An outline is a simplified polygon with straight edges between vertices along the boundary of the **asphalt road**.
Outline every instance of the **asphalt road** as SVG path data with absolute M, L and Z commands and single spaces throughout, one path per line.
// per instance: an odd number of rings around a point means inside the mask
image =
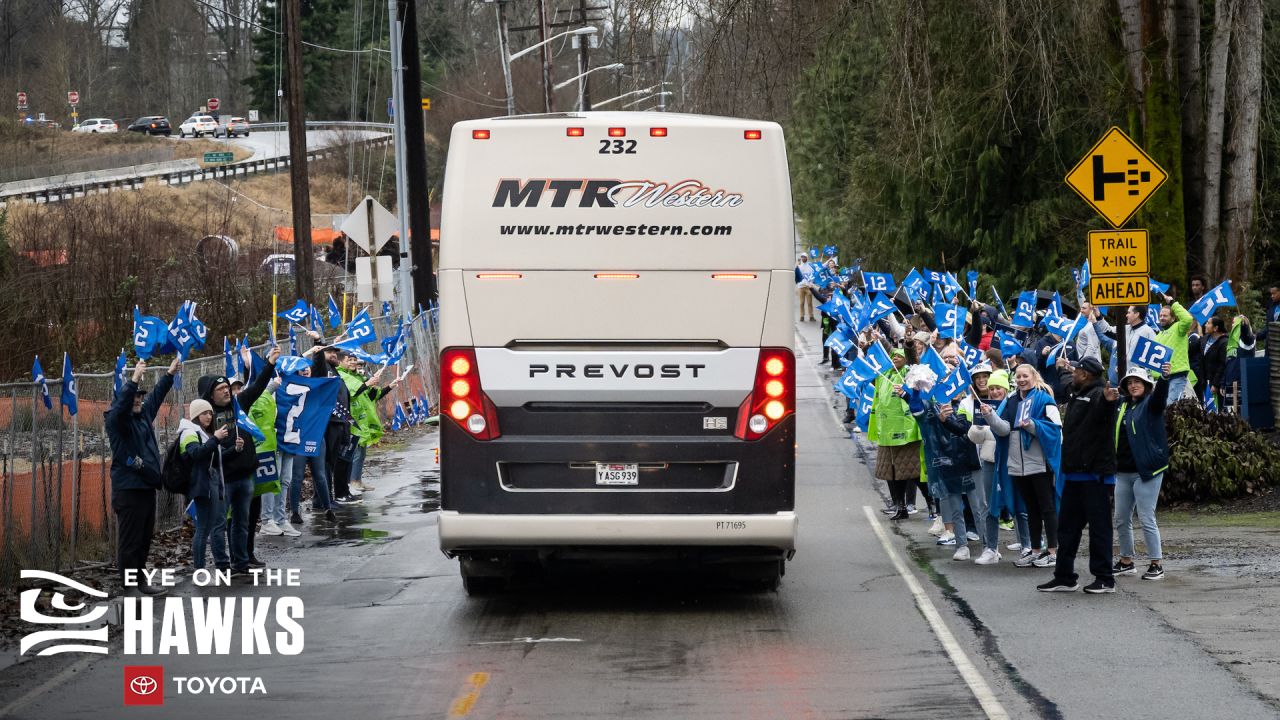
M 697 578 L 675 574 L 608 577 L 589 571 L 529 583 L 496 598 L 470 599 L 462 591 L 455 564 L 437 552 L 434 512 L 438 496 L 431 435 L 388 455 L 370 473 L 371 492 L 365 506 L 343 509 L 341 528 L 310 527 L 300 539 L 269 538 L 260 543 L 272 566 L 301 568 L 304 587 L 292 591 L 306 602 L 306 648 L 299 656 L 173 656 L 39 659 L 6 669 L 0 699 L 16 718 L 242 717 L 303 718 L 897 718 L 1045 717 L 1050 718 L 1275 718 L 1278 711 L 1128 593 L 1098 596 L 1035 593 L 1034 586 L 1047 572 L 955 562 L 926 535 L 923 517 L 893 530 L 877 511 L 882 501 L 855 446 L 839 427 L 831 409 L 830 378 L 812 369 L 817 324 L 805 322 L 800 329 L 798 491 L 802 541 L 778 593 L 699 589 Z M 174 695 L 168 686 L 164 708 L 121 707 L 122 665 L 163 663 L 167 675 L 261 675 L 267 695 Z M 244 595 L 253 589 L 197 592 Z
M 287 131 L 280 131 L 253 131 L 246 137 L 229 138 L 227 141 L 250 150 L 254 153 L 249 159 L 258 159 L 285 156 L 289 151 Z M 351 138 L 361 140 L 384 136 L 389 133 L 371 130 L 346 130 L 342 131 L 326 130 L 311 130 L 306 133 L 308 149 L 315 149 L 328 146 Z

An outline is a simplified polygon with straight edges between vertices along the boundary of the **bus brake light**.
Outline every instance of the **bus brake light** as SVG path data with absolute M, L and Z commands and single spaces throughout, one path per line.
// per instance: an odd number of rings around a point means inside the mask
M 441 353 L 441 407 L 448 409 L 448 417 L 476 440 L 491 440 L 500 437 L 496 407 L 482 390 L 474 348 L 448 348 Z
M 761 438 L 795 410 L 795 371 L 794 354 L 786 348 L 761 348 L 752 391 L 739 407 L 734 436 L 744 440 L 756 440 Z

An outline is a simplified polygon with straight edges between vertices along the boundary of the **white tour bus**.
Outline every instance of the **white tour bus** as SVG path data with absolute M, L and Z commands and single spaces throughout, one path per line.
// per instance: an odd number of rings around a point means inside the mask
M 496 118 L 458 123 L 453 128 L 445 179 L 439 267 L 442 387 L 440 544 L 447 556 L 460 558 L 464 585 L 470 593 L 502 587 L 521 564 L 590 559 L 728 565 L 731 575 L 776 587 L 795 544 L 794 482 L 795 410 L 793 215 L 783 132 L 775 123 L 666 113 L 597 112 Z

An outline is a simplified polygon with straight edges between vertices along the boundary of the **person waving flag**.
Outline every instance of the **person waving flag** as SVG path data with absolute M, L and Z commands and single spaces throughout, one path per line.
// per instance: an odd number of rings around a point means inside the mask
M 1187 310 L 1200 324 L 1204 325 L 1219 307 L 1236 307 L 1236 299 L 1232 290 L 1230 280 L 1225 280 L 1193 303 Z
M 292 323 L 301 324 L 305 322 L 309 316 L 309 307 L 306 301 L 302 299 L 298 299 L 293 307 L 283 312 L 278 315 Z

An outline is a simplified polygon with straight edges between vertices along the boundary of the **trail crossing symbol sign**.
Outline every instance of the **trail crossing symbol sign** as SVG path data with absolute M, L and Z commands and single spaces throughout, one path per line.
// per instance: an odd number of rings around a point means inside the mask
M 1144 305 L 1148 302 L 1150 277 L 1149 235 L 1147 230 L 1105 230 L 1088 232 L 1088 248 L 1090 279 L 1088 290 L 1090 301 L 1096 305 Z
M 1159 165 L 1119 128 L 1113 126 L 1067 175 L 1065 180 L 1080 196 L 1115 228 L 1121 228 L 1167 179 L 1168 175 Z

